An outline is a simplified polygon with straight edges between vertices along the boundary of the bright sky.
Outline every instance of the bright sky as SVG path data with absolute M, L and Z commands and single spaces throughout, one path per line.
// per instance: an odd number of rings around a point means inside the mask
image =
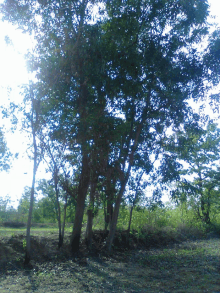
M 20 85 L 28 83 L 29 79 L 26 67 L 24 56 L 32 45 L 32 42 L 30 36 L 22 34 L 19 30 L 17 30 L 10 24 L 0 22 L 0 106 L 6 106 L 13 102 L 17 103 L 22 102 L 23 98 L 20 94 Z M 0 172 L 0 197 L 10 196 L 14 202 L 14 206 L 16 206 L 24 190 L 24 186 L 31 186 L 32 182 L 33 166 L 33 162 L 28 159 L 26 151 L 28 141 L 25 134 L 21 132 L 19 126 L 17 131 L 11 134 L 9 120 L 0 118 L 0 126 L 6 126 L 3 128 L 7 131 L 5 134 L 8 147 L 12 153 L 19 153 L 19 157 L 12 162 L 12 167 L 9 172 Z M 37 175 L 37 179 L 46 178 L 43 168 L 39 168 Z M 6 34 L 11 40 L 13 45 L 7 45 L 5 41 Z
M 0 106 L 3 105 L 7 106 L 11 101 L 16 103 L 22 101 L 23 97 L 19 93 L 20 91 L 19 86 L 28 82 L 28 74 L 26 68 L 25 61 L 23 56 L 32 45 L 31 38 L 27 35 L 22 34 L 21 32 L 17 30 L 10 24 L 0 22 Z M 14 133 L 9 133 L 9 128 L 6 137 L 8 146 L 13 153 L 19 153 L 19 158 L 11 163 L 13 166 L 8 173 L 4 172 L 0 172 L 0 197 L 10 196 L 14 202 L 14 205 L 17 206 L 17 203 L 23 192 L 25 186 L 31 186 L 32 180 L 32 174 L 33 164 L 27 157 L 26 153 L 27 141 L 24 134 L 18 131 Z M 211 13 L 214 15 L 218 14 L 216 17 L 216 22 L 220 23 L 220 0 L 209 0 Z M 37 175 L 37 179 L 45 178 L 45 174 L 43 168 L 39 168 Z M 6 125 L 5 126 L 7 130 L 9 124 L 7 120 L 0 117 L 0 126 Z M 14 45 L 6 45 L 5 36 L 9 36 L 13 44 Z M 4 1 L 0 0 L 0 3 Z M 12 91 L 9 91 L 10 87 Z

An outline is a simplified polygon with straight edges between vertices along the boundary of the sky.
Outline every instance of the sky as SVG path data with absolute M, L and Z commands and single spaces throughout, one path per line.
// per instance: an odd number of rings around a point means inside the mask
M 10 24 L 0 21 L 0 106 L 7 106 L 10 102 L 14 102 L 18 103 L 22 101 L 23 97 L 20 93 L 22 84 L 27 84 L 30 78 L 27 71 L 24 56 L 33 45 L 33 43 L 30 36 L 23 34 Z M 19 157 L 12 162 L 12 167 L 9 172 L 0 172 L 0 197 L 10 196 L 14 207 L 18 206 L 18 202 L 22 195 L 25 186 L 31 186 L 32 182 L 32 176 L 33 162 L 29 160 L 26 151 L 28 142 L 27 135 L 26 135 L 18 129 L 12 134 L 10 130 L 9 121 L 0 117 L 0 127 L 4 126 L 6 131 L 5 135 L 9 149 L 13 153 L 19 153 Z M 216 15 L 216 22 L 220 24 L 220 0 L 209 0 L 211 14 Z M 40 166 L 37 173 L 37 180 L 48 177 L 48 176 L 44 171 L 44 166 Z M 5 36 L 8 36 L 12 42 L 13 45 L 7 45 L 5 41 Z M 0 4 L 4 1 L 0 0 Z
M 23 34 L 18 30 L 15 29 L 11 24 L 0 22 L 0 106 L 3 106 L 7 107 L 11 102 L 19 103 L 23 101 L 23 96 L 20 94 L 22 85 L 29 83 L 29 77 L 24 56 L 33 45 L 30 36 Z M 13 154 L 19 153 L 18 159 L 13 160 L 11 169 L 7 172 L 0 172 L 0 197 L 10 196 L 13 202 L 13 206 L 17 206 L 25 186 L 31 186 L 32 182 L 33 168 L 33 162 L 28 159 L 27 150 L 28 139 L 26 134 L 19 129 L 20 125 L 14 133 L 11 133 L 9 120 L 0 118 L 0 127 L 4 127 L 6 141 L 8 147 Z M 45 174 L 43 166 L 40 166 L 37 175 L 37 179 L 45 178 L 47 175 Z M 7 45 L 5 41 L 6 34 L 9 37 L 13 45 Z

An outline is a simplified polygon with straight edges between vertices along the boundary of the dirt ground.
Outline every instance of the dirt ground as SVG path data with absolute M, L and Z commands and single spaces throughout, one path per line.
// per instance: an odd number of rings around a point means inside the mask
M 154 248 L 146 249 L 143 247 L 125 251 L 116 251 L 110 256 L 104 255 L 97 252 L 90 254 L 82 251 L 80 255 L 73 257 L 69 255 L 68 240 L 60 251 L 57 247 L 58 234 L 54 234 L 47 236 L 33 236 L 32 241 L 33 255 L 31 263 L 27 268 L 23 264 L 25 240 L 24 234 L 16 235 L 0 237 L 0 292 L 4 293 L 8 292 L 13 293 L 17 292 L 22 293 L 41 292 L 39 293 L 62 292 L 107 292 L 142 293 L 146 292 L 169 293 L 184 293 L 189 292 L 194 293 L 199 292 L 220 293 L 220 238 L 215 238 L 197 241 L 187 241 L 182 243 L 169 245 L 159 248 Z

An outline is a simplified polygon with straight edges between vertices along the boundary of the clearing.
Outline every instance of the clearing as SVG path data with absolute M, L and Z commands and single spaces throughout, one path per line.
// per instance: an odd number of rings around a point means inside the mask
M 69 237 L 68 232 L 63 248 L 59 250 L 57 248 L 57 242 L 58 236 L 56 232 L 35 233 L 32 237 L 33 258 L 29 267 L 23 267 L 23 261 L 25 241 L 24 231 L 2 234 L 0 230 L 0 292 L 4 293 L 8 292 L 13 293 L 25 293 L 38 292 L 43 293 L 60 292 L 92 292 L 96 293 L 100 292 L 107 293 L 113 292 L 136 293 L 140 292 L 171 293 L 194 293 L 199 292 L 220 293 L 220 239 L 216 238 L 193 241 L 187 241 L 158 248 L 127 250 L 129 251 L 115 251 L 111 256 L 95 253 L 92 255 L 82 251 L 79 257 L 70 257 L 69 252 L 68 241 Z

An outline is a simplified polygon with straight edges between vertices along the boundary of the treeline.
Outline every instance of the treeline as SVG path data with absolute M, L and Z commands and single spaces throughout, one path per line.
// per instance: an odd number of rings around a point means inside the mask
M 58 223 L 58 218 L 55 193 L 49 182 L 42 180 L 43 181 L 39 184 L 39 188 L 45 185 L 50 188 L 48 193 L 43 193 L 35 194 L 35 199 L 33 207 L 33 212 L 32 223 Z M 26 187 L 23 194 L 20 199 L 17 208 L 14 207 L 15 203 L 11 202 L 11 198 L 0 198 L 0 223 L 4 223 L 6 222 L 11 223 L 11 226 L 13 226 L 13 223 L 22 223 L 26 226 L 28 218 L 30 202 L 30 195 L 31 189 L 30 187 Z M 75 203 L 71 201 L 71 197 L 68 203 L 66 215 L 66 220 L 69 224 L 74 222 L 75 208 Z M 61 198 L 60 203 L 60 208 L 63 212 L 64 204 Z M 40 197 L 40 199 L 36 198 Z M 63 221 L 63 214 L 62 219 Z
M 143 245 L 148 238 L 149 242 L 148 245 L 161 245 L 173 242 L 190 239 L 198 239 L 206 237 L 210 234 L 216 235 L 220 235 L 220 217 L 219 206 L 220 200 L 218 197 L 218 202 L 212 206 L 209 212 L 210 222 L 206 223 L 197 213 L 201 206 L 197 203 L 192 204 L 184 202 L 178 204 L 170 203 L 157 203 L 150 201 L 145 206 L 137 204 L 135 207 L 124 203 L 121 207 L 117 224 L 117 228 L 120 233 L 118 235 L 119 238 L 125 236 L 125 243 L 119 244 L 119 249 L 122 244 L 127 248 L 131 245 L 133 240 L 137 241 Z M 14 208 L 11 204 L 10 199 L 6 200 L 0 198 L 0 227 L 19 229 L 25 229 L 27 225 L 28 214 L 28 210 L 30 199 L 30 189 L 26 188 L 17 208 Z M 36 201 L 34 205 L 32 224 L 33 228 L 58 230 L 58 225 L 56 209 L 53 201 L 46 196 Z M 101 235 L 107 235 L 108 230 L 106 230 L 104 209 L 101 204 L 94 217 L 93 226 L 93 230 Z M 75 207 L 74 203 L 68 203 L 71 205 L 67 208 L 66 219 L 66 228 L 68 232 L 71 231 L 71 227 L 75 216 Z M 87 212 L 90 206 L 86 205 L 83 221 L 84 232 L 86 232 L 87 220 Z M 62 202 L 60 207 L 64 208 Z M 84 242 L 88 245 L 87 241 Z
M 128 235 L 133 231 L 140 232 L 146 227 L 154 229 L 163 228 L 185 229 L 184 233 L 187 234 L 194 229 L 198 228 L 198 233 L 204 233 L 212 231 L 220 231 L 220 198 L 217 184 L 215 184 L 215 193 L 207 196 L 208 191 L 205 189 L 202 197 L 199 193 L 195 194 L 190 192 L 188 199 L 185 194 L 180 192 L 179 185 L 182 181 L 176 181 L 175 188 L 172 192 L 178 193 L 179 197 L 174 197 L 165 203 L 161 201 L 155 201 L 153 197 L 148 197 L 141 191 L 138 198 L 136 195 L 135 202 L 131 194 L 122 202 L 117 225 L 117 229 L 127 231 Z M 37 185 L 33 210 L 32 224 L 45 224 L 45 227 L 52 225 L 53 228 L 58 229 L 58 213 L 55 189 L 52 180 L 40 180 Z M 31 187 L 26 187 L 16 209 L 13 203 L 9 197 L 5 198 L 0 198 L 0 225 L 11 228 L 15 228 L 26 227 L 29 211 Z M 104 197 L 96 192 L 96 208 L 93 217 L 93 230 L 99 230 L 108 231 L 108 226 L 106 220 L 106 207 Z M 63 196 L 60 196 L 59 200 L 61 215 L 61 223 L 72 224 L 75 219 L 76 202 L 69 196 L 67 202 L 66 211 L 64 214 L 65 204 L 63 190 Z M 86 230 L 88 219 L 88 211 L 90 210 L 89 201 L 89 194 L 87 194 L 83 219 L 84 230 Z
M 59 246 L 62 245 L 69 198 L 74 202 L 74 223 L 70 250 L 74 253 L 79 250 L 83 222 L 87 206 L 87 225 L 86 234 L 87 242 L 91 245 L 94 218 L 101 207 L 104 212 L 104 228 L 109 231 L 106 242 L 106 251 L 111 252 L 121 207 L 130 203 L 132 212 L 150 184 L 154 184 L 153 201 L 160 201 L 163 189 L 169 188 L 174 200 L 189 203 L 192 195 L 197 205 L 197 215 L 206 223 L 210 222 L 210 211 L 212 200 L 217 198 L 218 190 L 218 167 L 209 167 L 210 162 L 218 162 L 216 151 L 219 142 L 215 135 L 218 131 L 217 126 L 207 119 L 193 112 L 189 102 L 205 98 L 210 87 L 218 84 L 220 64 L 220 44 L 218 31 L 210 32 L 210 25 L 207 21 L 208 15 L 208 5 L 206 1 L 135 1 L 85 1 L 17 1 L 5 0 L 0 7 L 4 19 L 18 26 L 21 30 L 34 36 L 36 44 L 34 51 L 29 53 L 27 57 L 28 67 L 35 79 L 23 89 L 24 103 L 18 107 L 22 116 L 22 129 L 28 131 L 32 148 L 33 168 L 33 179 L 30 195 L 27 230 L 26 263 L 30 261 L 30 230 L 32 218 L 35 212 L 34 206 L 35 196 L 35 178 L 38 167 L 42 160 L 47 162 L 47 170 L 51 175 L 55 196 L 55 206 L 59 230 Z M 212 105 L 218 106 L 218 95 L 211 95 Z M 215 139 L 215 146 L 207 141 L 212 134 Z M 185 170 L 182 160 L 186 161 L 191 167 Z M 178 189 L 172 187 L 173 181 L 178 183 Z M 190 180 L 183 176 L 189 173 Z M 205 160 L 207 154 L 209 161 Z

